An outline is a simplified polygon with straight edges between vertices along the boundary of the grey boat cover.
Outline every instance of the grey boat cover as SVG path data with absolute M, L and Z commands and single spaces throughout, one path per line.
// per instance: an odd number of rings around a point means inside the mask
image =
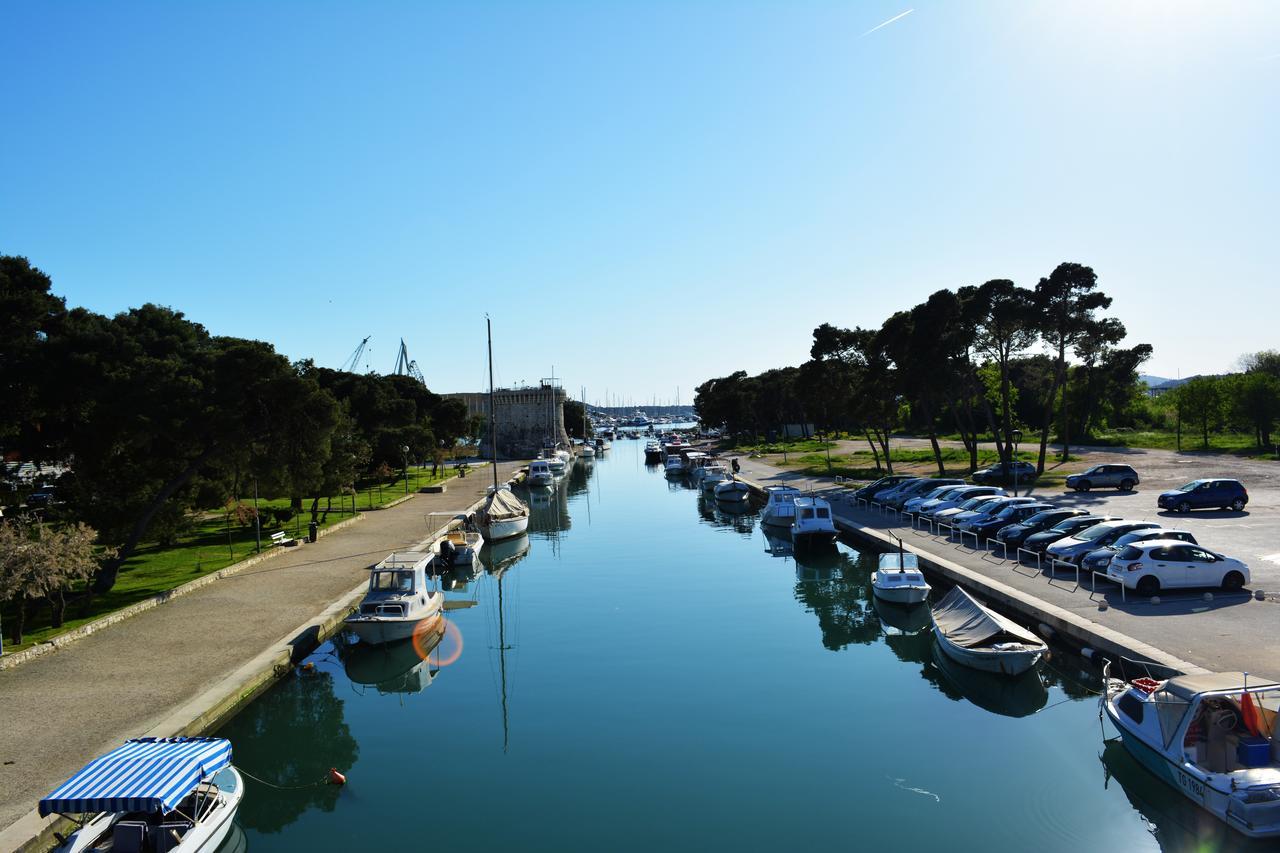
M 949 641 L 965 648 L 974 648 L 1001 634 L 1029 644 L 1043 645 L 1043 641 L 1026 629 L 981 605 L 959 587 L 954 587 L 932 610 L 933 620 Z
M 478 517 L 489 522 L 510 520 L 528 515 L 528 510 L 520 499 L 508 490 L 500 489 L 489 494 L 477 512 Z

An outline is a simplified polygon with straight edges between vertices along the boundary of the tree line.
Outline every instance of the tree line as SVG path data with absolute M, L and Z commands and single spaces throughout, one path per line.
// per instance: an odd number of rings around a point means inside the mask
M 70 471 L 57 482 L 64 517 L 95 529 L 101 551 L 89 585 L 91 595 L 111 589 L 123 564 L 144 540 L 169 541 L 199 514 L 253 496 L 288 498 L 297 511 L 309 500 L 313 520 L 324 511 L 319 501 L 356 489 L 362 479 L 390 476 L 411 461 L 435 458 L 480 428 L 461 401 L 442 398 L 409 376 L 356 374 L 320 367 L 309 360 L 291 362 L 266 342 L 215 335 L 172 308 L 148 304 L 109 317 L 66 302 L 53 293 L 51 279 L 23 257 L 0 256 L 0 446 L 8 456 L 30 461 L 67 463 Z
M 1068 459 L 1071 442 L 1106 430 L 1152 428 L 1197 428 L 1207 448 L 1209 430 L 1235 429 L 1253 432 L 1258 448 L 1270 449 L 1272 428 L 1280 414 L 1280 352 L 1262 352 L 1243 357 L 1241 374 L 1193 379 L 1157 401 L 1151 400 L 1137 372 L 1153 353 L 1146 343 L 1125 346 L 1126 330 L 1120 319 L 1106 314 L 1113 300 L 1100 289 L 1093 268 L 1066 261 L 1029 289 L 1004 278 L 933 293 L 923 302 L 887 318 L 877 329 L 843 328 L 825 322 L 814 330 L 809 360 L 798 367 L 775 368 L 753 376 L 741 371 L 704 382 L 696 388 L 695 407 L 704 424 L 724 425 L 731 433 L 759 435 L 788 424 L 811 423 L 824 432 L 847 431 L 864 435 L 878 466 L 893 472 L 888 443 L 892 433 L 903 430 L 928 437 L 939 473 L 946 473 L 940 435 L 957 435 L 967 450 L 970 471 L 977 467 L 979 440 L 994 441 L 1001 461 L 1011 461 L 1016 441 L 1029 439 L 1036 452 L 1036 474 L 1044 473 L 1050 441 L 1061 443 L 1060 458 Z

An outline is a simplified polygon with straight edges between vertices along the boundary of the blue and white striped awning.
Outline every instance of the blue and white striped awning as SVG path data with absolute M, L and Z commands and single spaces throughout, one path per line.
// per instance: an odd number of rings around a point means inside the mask
M 123 745 L 91 762 L 40 802 L 38 811 L 42 816 L 57 813 L 135 812 L 169 812 L 205 778 L 230 764 L 232 749 L 229 740 L 218 738 L 140 738 L 127 741 Z

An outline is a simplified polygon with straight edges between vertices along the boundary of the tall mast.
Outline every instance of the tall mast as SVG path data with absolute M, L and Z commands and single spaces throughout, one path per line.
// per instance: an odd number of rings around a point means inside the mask
M 489 420 L 493 475 L 493 483 L 495 494 L 498 489 L 497 454 L 496 445 L 496 410 L 494 400 L 494 388 L 492 350 L 491 320 L 486 314 L 486 321 L 488 348 L 489 390 L 490 416 Z

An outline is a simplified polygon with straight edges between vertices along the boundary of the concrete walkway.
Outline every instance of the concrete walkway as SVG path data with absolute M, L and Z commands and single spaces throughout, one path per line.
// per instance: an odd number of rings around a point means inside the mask
M 1261 675 L 1280 676 L 1280 602 L 1273 594 L 1259 602 L 1246 593 L 1228 594 L 1214 591 L 1212 601 L 1204 602 L 1202 590 L 1170 591 L 1157 606 L 1131 592 L 1123 599 L 1118 586 L 1101 580 L 1094 594 L 1087 579 L 1077 588 L 1074 573 L 1051 578 L 1031 564 L 1023 565 L 1001 558 L 999 550 L 977 550 L 926 530 L 915 531 L 901 520 L 856 508 L 846 489 L 837 489 L 831 480 L 809 478 L 750 459 L 739 457 L 743 477 L 761 485 L 786 484 L 807 490 L 824 491 L 831 500 L 837 520 L 850 521 L 900 538 L 906 543 L 1088 620 L 1160 649 L 1172 656 L 1215 671 L 1242 670 Z M 1049 502 L 1059 498 L 1061 493 L 1044 496 Z
M 0 673 L 0 842 L 9 842 L 3 830 L 36 807 L 37 801 L 88 761 L 129 737 L 170 734 L 171 715 L 217 685 L 268 648 L 291 635 L 360 583 L 370 565 L 391 551 L 414 545 L 449 520 L 445 515 L 427 519 L 428 513 L 461 511 L 482 497 L 492 480 L 489 468 L 484 468 L 463 479 L 450 480 L 444 494 L 418 494 L 396 507 L 367 513 L 368 517 L 345 529 L 305 545 L 91 635 L 59 651 Z M 508 480 L 520 465 L 506 462 L 499 469 L 500 480 Z

